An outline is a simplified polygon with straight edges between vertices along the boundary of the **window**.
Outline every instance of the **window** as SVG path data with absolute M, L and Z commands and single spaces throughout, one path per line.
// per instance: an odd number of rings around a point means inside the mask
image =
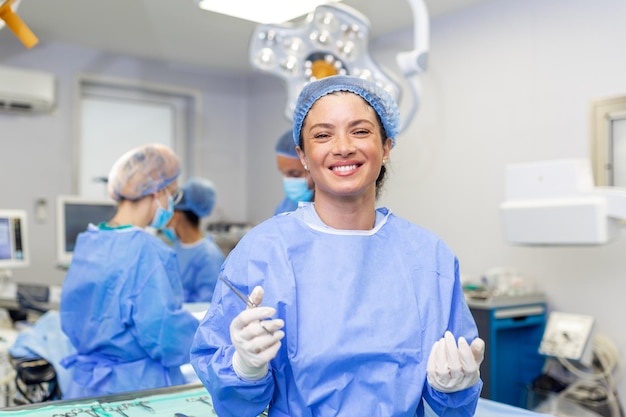
M 591 126 L 591 154 L 596 186 L 613 186 L 626 187 L 626 96 L 592 101 L 590 122 Z
M 101 198 L 106 195 L 106 179 L 112 165 L 124 152 L 146 143 L 161 143 L 171 147 L 180 158 L 184 176 L 194 176 L 193 153 L 199 133 L 198 122 L 194 119 L 200 100 L 197 92 L 169 86 L 121 80 L 115 80 L 82 76 L 78 80 L 78 122 L 74 169 L 74 193 L 86 197 Z

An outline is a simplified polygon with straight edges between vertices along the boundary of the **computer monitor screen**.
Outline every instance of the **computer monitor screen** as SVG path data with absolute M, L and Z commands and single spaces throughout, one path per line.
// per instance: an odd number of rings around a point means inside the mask
M 116 204 L 114 200 L 100 199 L 95 199 L 76 196 L 57 196 L 57 261 L 61 267 L 65 267 L 69 266 L 78 234 L 86 230 L 90 223 L 95 225 L 109 220 L 115 215 L 116 209 Z
M 29 258 L 26 235 L 27 219 L 27 215 L 25 211 L 21 210 L 0 210 L 0 270 L 28 266 L 29 262 Z

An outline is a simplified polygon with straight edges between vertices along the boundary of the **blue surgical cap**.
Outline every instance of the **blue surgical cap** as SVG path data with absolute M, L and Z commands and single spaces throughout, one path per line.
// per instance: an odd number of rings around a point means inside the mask
M 395 146 L 395 139 L 399 131 L 400 117 L 398 105 L 387 91 L 370 81 L 356 77 L 341 75 L 334 75 L 313 81 L 304 86 L 297 100 L 294 112 L 293 140 L 298 146 L 302 126 L 309 111 L 315 102 L 325 95 L 339 91 L 351 92 L 360 96 L 374 109 L 380 118 L 387 136 L 392 139 L 392 146 Z
M 114 164 L 109 174 L 107 187 L 109 195 L 115 200 L 135 200 L 157 192 L 166 187 L 177 179 L 181 171 L 179 159 L 171 149 L 164 145 L 158 144 L 147 144 L 131 150 L 120 157 Z
M 182 189 L 183 193 L 182 197 L 179 203 L 175 205 L 175 210 L 186 211 L 191 211 L 200 218 L 208 216 L 211 212 L 215 204 L 216 196 L 215 188 L 212 182 L 206 179 L 194 177 L 188 180 L 186 184 Z
M 279 155 L 294 159 L 299 159 L 293 140 L 293 133 L 291 129 L 282 135 L 281 136 L 276 144 L 275 149 L 276 154 Z

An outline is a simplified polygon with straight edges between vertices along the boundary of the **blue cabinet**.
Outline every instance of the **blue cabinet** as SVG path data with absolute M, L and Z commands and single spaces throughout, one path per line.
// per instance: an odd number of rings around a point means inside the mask
M 476 300 L 468 299 L 468 304 L 477 324 L 480 337 L 486 342 L 485 358 L 481 366 L 481 377 L 484 384 L 481 397 L 519 407 L 526 408 L 527 388 L 535 378 L 541 374 L 545 358 L 538 351 L 546 321 L 546 304 L 544 295 L 534 295 L 532 296 L 515 296 L 497 297 L 486 300 Z

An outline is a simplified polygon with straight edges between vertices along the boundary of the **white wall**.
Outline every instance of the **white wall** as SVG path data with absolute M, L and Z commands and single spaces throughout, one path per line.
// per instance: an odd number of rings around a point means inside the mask
M 29 268 L 12 271 L 17 282 L 61 284 L 65 273 L 55 267 L 56 259 L 55 198 L 57 194 L 72 194 L 72 170 L 74 131 L 74 77 L 80 73 L 85 73 L 171 85 L 199 90 L 203 100 L 202 129 L 198 151 L 202 166 L 197 173 L 185 173 L 205 176 L 215 183 L 218 194 L 212 220 L 228 220 L 241 222 L 247 220 L 246 167 L 246 80 L 236 76 L 209 73 L 205 71 L 178 65 L 112 55 L 102 52 L 63 45 L 42 43 L 29 51 L 22 47 L 11 49 L 11 42 L 0 42 L 0 65 L 37 69 L 51 72 L 57 77 L 58 103 L 56 110 L 50 114 L 0 114 L 0 207 L 29 210 L 29 239 L 32 262 Z M 34 203 L 39 197 L 48 200 L 48 219 L 43 223 L 34 222 Z M 0 38 L 14 36 L 8 31 L 0 31 Z
M 271 216 L 277 206 L 284 197 L 281 176 L 276 166 L 276 160 L 274 148 L 279 137 L 285 132 L 291 128 L 291 124 L 283 114 L 286 100 L 286 90 L 281 80 L 276 77 L 263 74 L 255 74 L 250 83 L 248 107 L 248 176 L 248 218 L 252 223 L 257 223 Z
M 622 52 L 626 33 L 626 3 L 622 0 L 496 0 L 432 21 L 430 66 L 424 78 L 424 103 L 415 121 L 400 137 L 391 157 L 392 174 L 388 179 L 384 202 L 397 213 L 440 234 L 458 254 L 463 275 L 479 276 L 491 267 L 510 266 L 531 279 L 547 294 L 550 309 L 596 316 L 598 330 L 616 343 L 623 355 L 626 351 L 626 333 L 623 326 L 626 309 L 623 299 L 626 292 L 626 230 L 619 240 L 602 247 L 523 247 L 510 245 L 503 241 L 498 205 L 504 200 L 504 172 L 507 164 L 557 158 L 589 156 L 589 104 L 594 99 L 626 94 L 626 55 Z M 397 50 L 410 49 L 411 35 L 407 32 L 377 40 L 374 46 L 378 58 L 389 65 Z M 626 401 L 626 381 L 619 384 L 620 397 Z

